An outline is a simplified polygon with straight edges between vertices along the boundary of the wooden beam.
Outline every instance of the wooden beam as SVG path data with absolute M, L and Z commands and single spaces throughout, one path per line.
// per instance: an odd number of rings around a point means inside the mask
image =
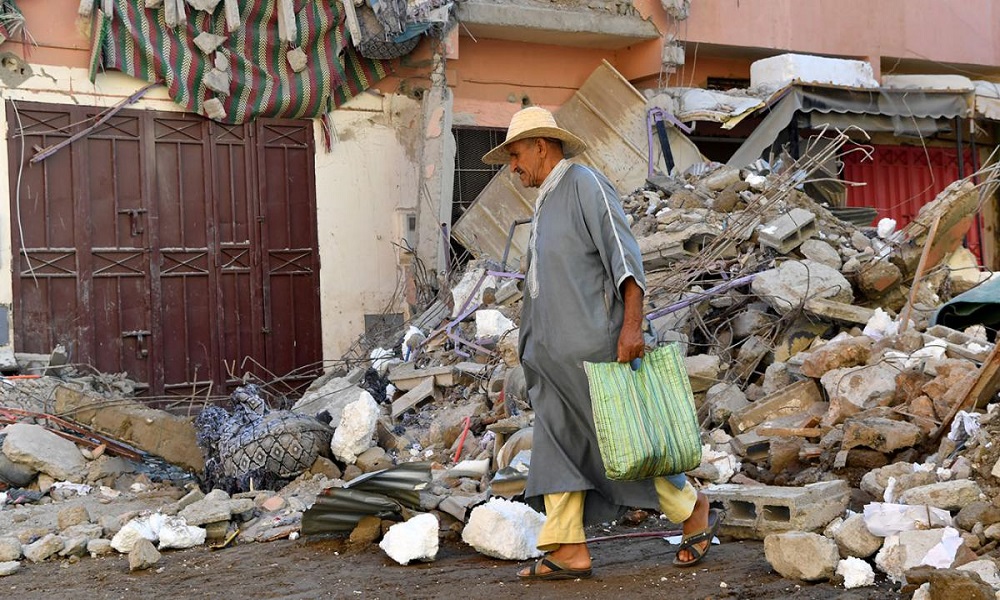
M 982 408 L 995 396 L 1000 388 L 1000 348 L 1000 342 L 994 346 L 993 350 L 980 369 L 977 377 L 961 400 L 954 406 L 948 416 L 930 439 L 937 441 L 944 432 L 950 428 L 952 422 L 959 411 L 967 407 Z

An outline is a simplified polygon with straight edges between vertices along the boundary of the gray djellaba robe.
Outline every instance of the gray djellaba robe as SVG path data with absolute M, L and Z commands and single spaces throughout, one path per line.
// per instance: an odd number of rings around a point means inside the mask
M 542 196 L 536 209 L 520 326 L 519 350 L 528 390 L 528 398 L 535 413 L 531 461 L 525 495 L 529 503 L 541 511 L 544 505 L 542 494 L 587 491 L 584 512 L 585 525 L 596 524 L 618 518 L 627 507 L 658 507 L 653 480 L 626 482 L 608 480 L 601 459 L 583 362 L 608 362 L 617 360 L 617 344 L 625 312 L 620 286 L 630 275 L 644 290 L 645 282 L 639 246 L 631 233 L 616 190 L 605 176 L 587 167 L 573 163 L 555 187 Z

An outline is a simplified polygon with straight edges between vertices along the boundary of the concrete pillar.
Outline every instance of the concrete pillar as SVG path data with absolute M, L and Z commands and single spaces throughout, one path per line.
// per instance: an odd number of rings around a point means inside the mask
M 445 60 L 439 53 L 434 56 L 435 66 L 431 75 L 432 86 L 423 99 L 424 135 L 420 174 L 421 187 L 417 192 L 418 256 L 427 270 L 433 270 L 439 277 L 448 270 L 449 260 L 450 236 L 456 144 L 452 133 L 453 111 L 453 96 L 445 80 Z

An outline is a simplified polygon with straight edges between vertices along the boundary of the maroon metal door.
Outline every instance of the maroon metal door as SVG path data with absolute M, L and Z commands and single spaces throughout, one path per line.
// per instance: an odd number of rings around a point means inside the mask
M 878 212 L 875 222 L 883 218 L 891 218 L 897 220 L 897 228 L 902 228 L 913 220 L 923 206 L 931 201 L 946 187 L 959 178 L 958 152 L 955 148 L 875 145 L 871 154 L 871 160 L 866 160 L 863 152 L 850 152 L 843 157 L 844 165 L 843 178 L 847 181 L 867 184 L 863 186 L 847 186 L 847 204 L 851 206 L 876 208 Z M 979 229 L 973 225 L 967 235 L 967 244 L 971 251 L 981 258 Z M 965 173 L 971 173 L 971 152 L 964 155 Z
M 90 123 L 96 109 L 11 102 L 8 111 L 13 216 L 19 225 L 12 236 L 15 252 L 15 346 L 19 351 L 48 353 L 57 342 L 66 345 L 74 361 L 89 364 L 104 372 L 123 372 L 148 386 L 150 395 L 223 395 L 248 371 L 265 380 L 282 379 L 290 392 L 314 376 L 321 357 L 311 122 L 275 121 L 228 127 L 192 115 L 123 110 L 97 130 L 34 166 L 27 162 L 35 148 L 53 145 Z

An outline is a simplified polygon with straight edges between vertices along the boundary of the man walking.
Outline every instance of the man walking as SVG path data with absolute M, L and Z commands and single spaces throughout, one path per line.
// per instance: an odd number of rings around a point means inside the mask
M 549 110 L 531 106 L 514 114 L 504 142 L 482 157 L 486 164 L 508 164 L 524 186 L 540 188 L 532 224 L 520 330 L 519 351 L 535 419 L 532 447 L 532 461 L 525 494 L 530 503 L 543 500 L 547 519 L 538 539 L 538 548 L 548 553 L 534 565 L 518 573 L 522 579 L 560 579 L 588 577 L 593 573 L 583 525 L 614 520 L 628 507 L 657 507 L 673 522 L 683 523 L 684 539 L 673 564 L 693 566 L 706 554 L 720 518 L 683 475 L 642 481 L 612 481 L 606 477 L 598 446 L 583 362 L 629 362 L 644 355 L 642 305 L 645 283 L 639 247 L 629 228 L 616 191 L 606 177 L 592 169 L 566 160 L 583 152 L 587 145 L 578 137 L 559 127 Z

